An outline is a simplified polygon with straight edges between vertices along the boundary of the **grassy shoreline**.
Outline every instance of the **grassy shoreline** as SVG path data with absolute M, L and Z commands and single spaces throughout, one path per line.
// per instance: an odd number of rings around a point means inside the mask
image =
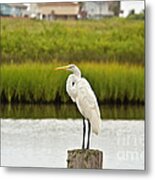
M 57 63 L 24 63 L 20 64 L 2 64 L 1 69 L 1 81 L 0 94 L 1 102 L 12 103 L 66 103 L 70 101 L 70 100 L 65 90 L 65 85 L 67 77 L 70 74 L 67 72 L 61 72 L 54 71 L 54 68 L 63 64 Z M 77 63 L 82 72 L 82 75 L 91 83 L 92 87 L 95 92 L 100 103 L 110 103 L 110 102 L 123 104 L 130 103 L 144 103 L 144 67 L 139 65 L 135 65 L 112 63 Z

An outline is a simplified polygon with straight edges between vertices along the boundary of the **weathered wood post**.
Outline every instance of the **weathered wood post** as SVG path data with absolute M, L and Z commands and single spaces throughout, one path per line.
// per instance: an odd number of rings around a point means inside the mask
M 68 168 L 73 168 L 86 169 L 84 168 L 93 169 L 102 169 L 103 154 L 102 151 L 97 150 L 93 149 L 76 149 L 74 150 L 68 150 L 67 169 Z

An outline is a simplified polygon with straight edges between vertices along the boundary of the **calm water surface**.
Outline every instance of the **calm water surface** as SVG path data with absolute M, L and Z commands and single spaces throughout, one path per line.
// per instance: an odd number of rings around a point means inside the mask
M 63 168 L 67 168 L 67 150 L 73 150 L 71 149 L 81 148 L 82 132 L 82 121 L 79 119 L 74 120 L 70 119 L 66 120 L 48 119 L 40 120 L 22 119 L 18 120 L 8 119 L 1 119 L 1 160 L 2 166 L 35 167 L 44 167 Z M 131 121 L 124 120 L 120 120 L 116 121 L 112 120 L 102 121 L 101 132 L 99 136 L 93 135 L 91 139 L 91 148 L 95 149 L 99 149 L 104 152 L 103 164 L 104 169 L 144 169 L 144 121 L 130 120 Z

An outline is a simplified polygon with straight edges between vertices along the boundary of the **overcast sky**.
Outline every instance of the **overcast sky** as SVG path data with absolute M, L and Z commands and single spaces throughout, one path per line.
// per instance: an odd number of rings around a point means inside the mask
M 121 16 L 125 16 L 125 18 L 128 14 L 130 10 L 135 9 L 135 13 L 140 13 L 144 8 L 144 1 L 139 1 L 141 0 L 137 1 L 133 1 L 129 0 L 131 1 L 122 1 L 121 4 L 121 10 L 125 11 L 124 12 Z

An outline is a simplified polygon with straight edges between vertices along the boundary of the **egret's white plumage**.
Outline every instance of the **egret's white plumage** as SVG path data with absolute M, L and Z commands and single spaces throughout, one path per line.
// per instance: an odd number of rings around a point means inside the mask
M 76 103 L 79 110 L 85 119 L 89 120 L 92 128 L 92 131 L 97 134 L 99 133 L 100 127 L 100 121 L 101 121 L 99 108 L 96 97 L 90 85 L 86 79 L 82 77 L 81 78 L 81 73 L 78 67 L 73 64 L 70 65 L 58 68 L 56 69 L 65 69 L 73 72 L 73 74 L 69 75 L 66 85 L 66 90 L 69 96 L 71 97 L 72 101 Z

